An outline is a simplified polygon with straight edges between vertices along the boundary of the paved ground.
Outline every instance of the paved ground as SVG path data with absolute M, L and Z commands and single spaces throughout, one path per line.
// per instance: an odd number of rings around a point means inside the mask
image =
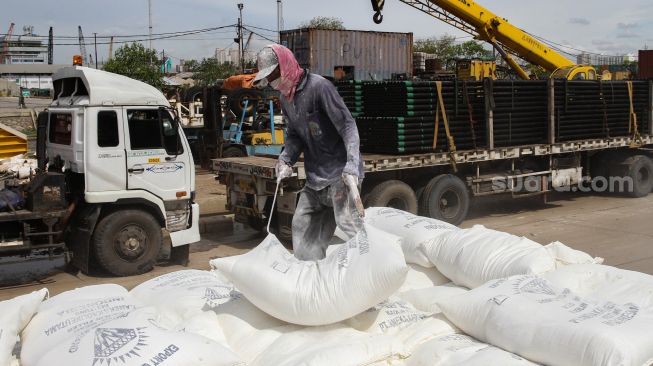
M 47 98 L 41 98 L 29 97 L 25 99 L 25 104 L 26 108 L 35 108 L 39 109 L 43 108 L 51 103 L 53 99 Z M 18 108 L 18 97 L 0 97 L 0 108 Z
M 469 219 L 463 223 L 464 228 L 479 224 L 519 235 L 523 235 L 543 244 L 558 240 L 572 247 L 606 259 L 606 264 L 653 274 L 653 195 L 640 199 L 632 199 L 614 196 L 569 194 L 559 194 L 546 205 L 535 199 L 519 200 L 491 198 L 478 201 L 471 210 Z M 201 242 L 192 245 L 190 264 L 188 268 L 209 269 L 208 261 L 213 258 L 240 254 L 254 246 L 262 239 L 261 235 L 236 223 L 232 229 L 204 234 Z M 0 289 L 0 300 L 9 298 L 47 286 L 52 294 L 87 285 L 103 283 L 117 283 L 129 288 L 156 276 L 185 268 L 177 265 L 157 266 L 153 271 L 145 275 L 122 278 L 114 278 L 101 275 L 89 276 L 79 273 L 57 272 L 42 284 Z M 220 212 L 224 205 L 224 188 L 212 181 L 213 176 L 205 171 L 198 174 L 199 197 L 208 208 L 213 207 L 212 213 Z

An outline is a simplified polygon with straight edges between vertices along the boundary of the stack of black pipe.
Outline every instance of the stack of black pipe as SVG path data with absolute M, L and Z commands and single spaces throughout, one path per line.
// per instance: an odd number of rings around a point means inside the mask
M 493 110 L 494 147 L 503 147 L 546 143 L 548 139 L 549 110 L 547 81 L 495 80 L 478 81 L 442 81 L 442 95 L 451 133 L 458 151 L 487 147 L 486 129 L 487 125 L 486 106 Z M 336 83 L 337 89 L 356 120 L 361 141 L 361 151 L 368 153 L 383 153 L 392 154 L 448 151 L 451 147 L 447 141 L 443 120 L 440 114 L 438 133 L 434 149 L 435 123 L 438 95 L 435 81 L 347 81 Z M 631 136 L 633 131 L 629 129 L 630 99 L 626 81 L 575 81 L 555 80 L 555 141 L 569 141 L 596 138 Z M 651 87 L 649 81 L 633 81 L 632 101 L 640 133 L 651 133 L 648 129 L 650 116 L 649 93 Z
M 437 88 L 435 82 L 425 81 L 414 82 L 406 81 L 387 81 L 385 82 L 365 82 L 358 84 L 362 86 L 362 101 L 364 113 L 356 118 L 360 136 L 362 151 L 370 153 L 411 153 L 449 150 L 443 120 L 440 115 L 438 137 L 434 148 L 435 119 L 437 108 Z M 485 145 L 484 102 L 482 92 L 482 83 L 472 82 L 467 83 L 448 81 L 443 83 L 442 94 L 451 132 L 457 149 L 472 149 Z M 345 90 L 338 84 L 338 91 Z M 341 92 L 344 98 L 348 95 Z
M 364 109 L 363 102 L 362 85 L 362 81 L 353 80 L 351 81 L 346 81 L 336 82 L 336 87 L 338 92 L 343 99 L 347 107 L 350 111 L 354 117 L 363 115 Z
M 494 102 L 493 117 L 495 146 L 500 147 L 531 144 L 546 143 L 547 139 L 548 114 L 547 93 L 547 81 L 517 80 L 502 80 L 491 82 L 491 96 Z
M 558 141 L 569 141 L 593 138 L 602 138 L 631 136 L 633 132 L 629 126 L 629 122 L 631 99 L 628 92 L 627 82 L 623 81 L 557 81 L 555 88 L 556 137 Z M 641 133 L 651 133 L 648 130 L 650 110 L 649 99 L 649 81 L 633 81 L 632 104 L 637 117 L 638 126 Z

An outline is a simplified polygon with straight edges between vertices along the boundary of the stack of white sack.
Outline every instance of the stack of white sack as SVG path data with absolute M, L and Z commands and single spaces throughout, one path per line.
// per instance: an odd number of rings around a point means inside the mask
M 47 289 L 43 289 L 31 293 L 13 298 L 13 299 L 0 302 L 0 365 L 8 365 L 15 361 L 15 355 L 12 354 L 19 340 L 19 335 L 32 318 L 41 303 L 48 295 Z
M 590 366 L 606 365 L 635 366 L 650 365 L 653 361 L 653 308 L 633 302 L 623 302 L 623 298 L 607 298 L 610 294 L 593 293 L 592 298 L 580 296 L 567 288 L 557 286 L 544 278 L 536 276 L 515 276 L 491 281 L 466 293 L 438 302 L 447 318 L 464 331 L 480 340 L 534 361 L 549 365 Z M 567 273 L 572 273 L 570 269 L 564 268 Z
M 22 154 L 0 161 L 0 173 L 12 173 L 16 177 L 20 179 L 28 178 L 35 173 L 38 165 L 37 160 L 32 158 L 27 158 Z
M 303 328 L 274 318 L 263 312 L 253 305 L 218 271 L 184 270 L 167 274 L 148 281 L 134 288 L 130 293 L 144 304 L 155 306 L 159 311 L 161 321 L 173 329 L 183 329 L 187 332 L 198 334 L 227 345 L 246 363 L 250 364 L 278 338 L 282 335 Z M 239 256 L 211 260 L 211 264 L 234 262 Z
M 301 261 L 295 258 L 273 235 L 269 235 L 264 241 L 251 251 L 239 257 L 235 263 L 214 263 L 218 270 L 233 282 L 235 286 L 250 301 L 259 308 L 272 316 L 290 323 L 304 325 L 324 325 L 339 322 L 364 311 L 386 299 L 401 286 L 408 270 L 399 243 L 399 238 L 366 225 L 366 228 L 324 259 L 317 261 Z
M 195 365 L 218 366 L 232 366 L 244 364 L 230 349 L 204 337 L 190 333 L 176 332 L 165 329 L 157 323 L 158 313 L 154 307 L 144 307 L 123 288 L 117 285 L 97 285 L 66 292 L 44 301 L 40 306 L 37 313 L 22 334 L 21 365 L 26 366 L 116 364 L 131 366 L 150 366 L 164 363 L 168 366 L 188 366 Z

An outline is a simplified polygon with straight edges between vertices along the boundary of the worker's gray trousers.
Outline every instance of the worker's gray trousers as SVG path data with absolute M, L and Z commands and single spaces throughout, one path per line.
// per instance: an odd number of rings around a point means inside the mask
M 363 220 L 359 217 L 353 200 L 349 197 L 348 190 L 343 181 L 340 180 L 330 186 L 318 191 L 306 187 L 302 190 L 292 222 L 292 232 L 293 248 L 295 257 L 301 260 L 316 260 L 323 259 L 326 255 L 326 250 L 334 234 L 336 226 L 352 238 L 363 226 Z

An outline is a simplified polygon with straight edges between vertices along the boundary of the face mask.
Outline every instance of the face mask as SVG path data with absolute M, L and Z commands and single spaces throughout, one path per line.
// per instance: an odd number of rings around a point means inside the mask
M 281 85 L 281 77 L 278 78 L 271 82 L 269 82 L 269 85 L 276 90 L 279 90 L 279 86 Z

